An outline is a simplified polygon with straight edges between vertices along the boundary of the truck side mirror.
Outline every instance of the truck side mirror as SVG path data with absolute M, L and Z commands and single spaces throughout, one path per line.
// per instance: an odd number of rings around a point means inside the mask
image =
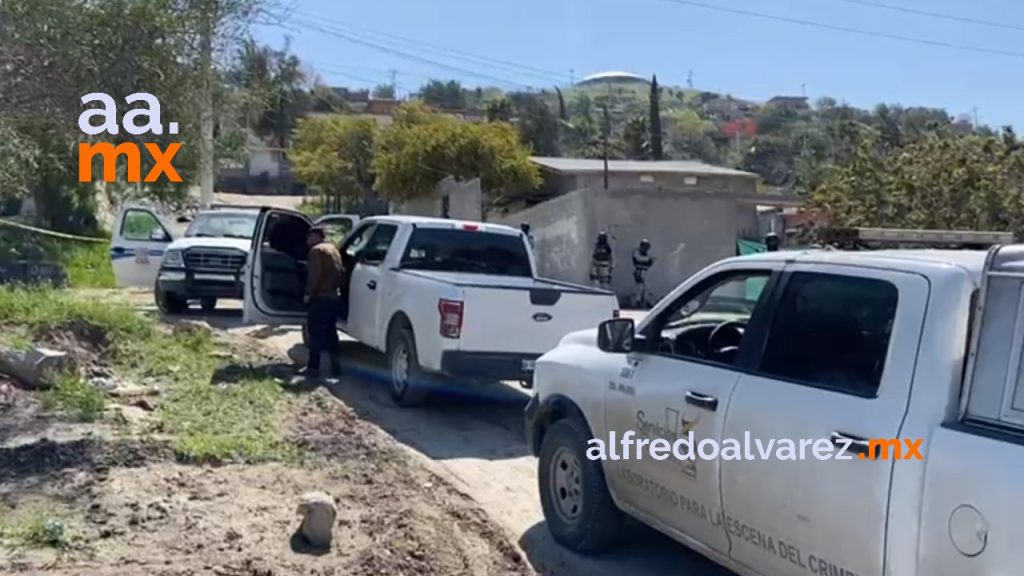
M 634 320 L 628 318 L 617 318 L 602 322 L 598 328 L 598 348 L 604 352 L 615 353 L 628 353 L 632 351 L 633 347 L 635 332 Z
M 156 242 L 164 242 L 169 241 L 166 232 L 162 228 L 158 227 L 152 230 L 150 234 L 150 240 Z

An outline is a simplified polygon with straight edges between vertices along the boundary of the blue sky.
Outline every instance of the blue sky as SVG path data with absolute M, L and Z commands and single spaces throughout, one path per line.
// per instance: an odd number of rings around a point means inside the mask
M 656 72 L 662 84 L 685 85 L 690 70 L 695 88 L 718 91 L 752 99 L 766 99 L 776 94 L 830 96 L 866 108 L 880 102 L 946 107 L 953 115 L 978 113 L 979 121 L 997 127 L 1008 123 L 1024 131 L 1024 108 L 1017 99 L 1024 91 L 1024 1 L 1005 0 L 691 0 L 698 4 L 938 42 L 1013 53 L 1009 55 L 986 53 L 874 37 L 721 11 L 667 0 L 292 0 L 292 15 L 282 26 L 259 28 L 260 39 L 280 48 L 290 36 L 292 49 L 330 84 L 362 87 L 387 82 L 394 69 L 401 94 L 415 89 L 430 78 L 457 79 L 468 85 L 498 85 L 509 90 L 569 83 L 571 71 L 576 79 L 599 71 L 624 70 L 647 76 Z M 996 27 L 893 11 L 865 4 L 881 4 L 991 22 L 1018 29 Z M 515 66 L 497 66 L 495 59 Z

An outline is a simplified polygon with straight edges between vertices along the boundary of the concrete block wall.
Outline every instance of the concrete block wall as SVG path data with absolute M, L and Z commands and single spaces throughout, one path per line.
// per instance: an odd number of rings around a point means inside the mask
M 443 213 L 443 198 L 448 195 L 449 201 L 449 217 L 453 219 L 481 221 L 483 217 L 483 195 L 480 180 L 476 179 L 464 182 L 455 181 L 452 177 L 447 177 L 437 185 L 434 194 L 412 199 L 394 207 L 394 213 L 430 217 L 441 217 Z
M 690 195 L 672 191 L 609 190 L 591 193 L 594 228 L 607 230 L 612 240 L 615 253 L 616 266 L 613 276 L 612 289 L 623 298 L 631 295 L 635 286 L 632 276 L 632 254 L 643 237 L 652 242 L 652 252 L 656 259 L 655 265 L 648 273 L 648 288 L 655 299 L 665 296 L 691 275 L 715 261 L 735 255 L 738 230 L 736 201 L 727 195 L 701 194 Z
M 588 285 L 591 246 L 595 233 L 590 222 L 588 203 L 588 191 L 576 191 L 555 198 L 514 214 L 490 218 L 493 222 L 518 228 L 523 221 L 530 223 L 535 245 L 535 256 L 540 275 L 552 279 Z

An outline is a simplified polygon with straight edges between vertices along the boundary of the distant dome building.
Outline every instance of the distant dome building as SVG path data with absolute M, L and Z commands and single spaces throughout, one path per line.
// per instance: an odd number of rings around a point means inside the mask
M 651 83 L 648 79 L 629 72 L 617 71 L 609 71 L 594 74 L 586 77 L 579 81 L 577 85 L 582 86 L 600 84 L 634 84 L 638 83 L 647 84 Z

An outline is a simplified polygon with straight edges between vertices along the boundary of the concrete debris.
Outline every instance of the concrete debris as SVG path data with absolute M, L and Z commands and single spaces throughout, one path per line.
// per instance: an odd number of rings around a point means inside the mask
M 34 347 L 27 350 L 18 350 L 6 347 L 0 346 L 0 372 L 6 373 L 31 389 L 45 389 L 52 386 L 57 375 L 74 372 L 75 366 L 74 359 L 65 352 L 39 347 Z
M 303 495 L 296 512 L 304 517 L 300 529 L 302 535 L 311 546 L 324 549 L 329 548 L 331 544 L 333 527 L 337 516 L 337 510 L 333 498 L 328 494 L 321 492 L 312 492 Z

